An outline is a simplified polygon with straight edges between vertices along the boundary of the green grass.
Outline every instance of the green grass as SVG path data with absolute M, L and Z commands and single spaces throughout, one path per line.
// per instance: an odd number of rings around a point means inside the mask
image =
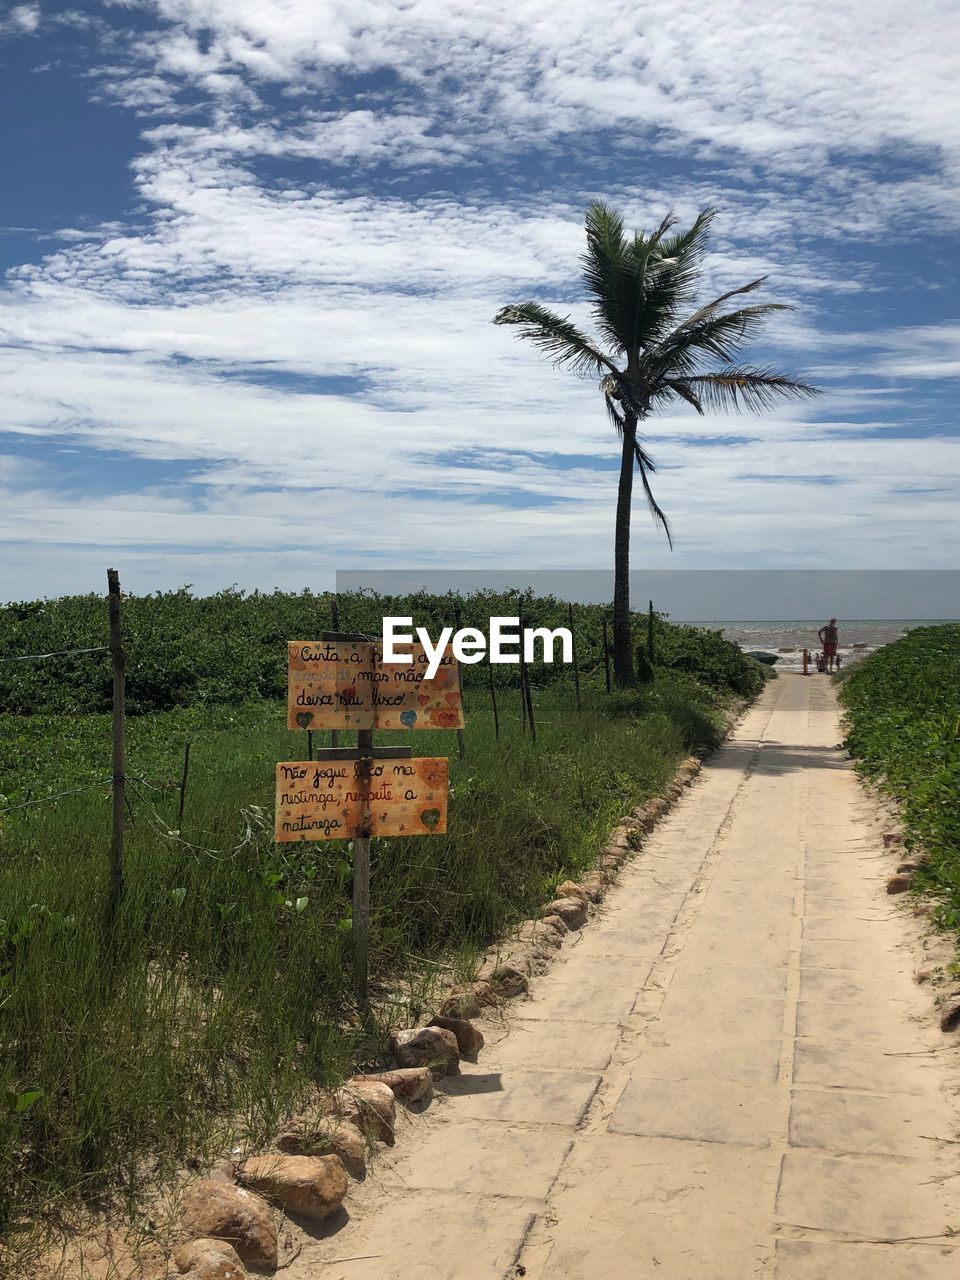
M 135 778 L 127 836 L 127 892 L 112 945 L 103 936 L 109 819 L 107 787 L 0 816 L 0 1081 L 7 1103 L 0 1113 L 0 1226 L 14 1241 L 92 1197 L 126 1195 L 133 1207 L 144 1187 L 163 1180 L 189 1156 L 211 1157 L 226 1141 L 261 1143 L 316 1083 L 338 1081 L 354 1061 L 370 1060 L 380 1046 L 356 1019 L 350 985 L 350 859 L 344 845 L 277 846 L 272 839 L 273 772 L 276 760 L 303 757 L 305 735 L 287 732 L 283 704 L 259 697 L 151 712 L 129 720 L 129 773 Z M 612 822 L 625 810 L 662 790 L 682 755 L 716 738 L 731 686 L 663 668 L 653 684 L 629 695 L 605 696 L 596 674 L 587 682 L 584 711 L 577 715 L 569 682 L 536 689 L 538 744 L 520 731 L 518 691 L 502 691 L 503 733 L 496 742 L 487 696 L 479 687 L 467 691 L 467 759 L 459 763 L 454 733 L 407 734 L 417 754 L 451 756 L 450 831 L 446 836 L 374 842 L 371 964 L 375 982 L 388 985 L 441 962 L 463 972 L 479 948 L 536 909 L 560 880 L 583 870 L 595 857 Z M 13 799 L 46 795 L 109 774 L 109 717 L 103 714 L 52 715 L 0 715 L 0 790 Z M 176 833 L 176 780 L 186 739 L 193 743 L 184 829 Z
M 849 721 L 848 748 L 858 760 L 860 771 L 898 801 L 905 826 L 907 851 L 925 851 L 929 859 L 915 877 L 916 886 L 937 896 L 936 922 L 960 937 L 960 625 L 947 624 L 916 629 L 852 667 L 842 683 L 841 696 Z

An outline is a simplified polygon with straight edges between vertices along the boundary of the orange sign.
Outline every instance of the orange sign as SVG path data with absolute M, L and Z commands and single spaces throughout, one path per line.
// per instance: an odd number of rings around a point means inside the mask
M 332 641 L 293 641 L 288 643 L 288 729 L 452 729 L 464 727 L 458 663 L 449 651 L 445 652 L 436 675 L 430 680 L 425 676 L 430 661 L 422 645 L 414 644 L 405 647 L 412 657 L 411 663 L 384 663 L 380 647 L 372 642 Z
M 410 664 L 385 663 L 379 648 L 376 655 L 375 715 L 377 728 L 398 730 L 407 729 L 455 729 L 464 727 L 464 721 L 459 679 L 459 665 L 448 649 L 442 656 L 439 668 L 431 680 L 426 675 L 430 659 L 420 643 L 403 647 L 413 657 Z
M 445 758 L 394 759 L 372 759 L 369 780 L 362 775 L 358 760 L 285 762 L 276 766 L 275 839 L 279 842 L 334 839 L 353 839 L 364 833 L 374 837 L 441 834 L 447 830 L 448 762 Z

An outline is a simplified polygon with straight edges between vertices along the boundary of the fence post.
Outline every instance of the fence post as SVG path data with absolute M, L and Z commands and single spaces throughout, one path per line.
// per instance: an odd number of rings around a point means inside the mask
M 497 700 L 493 672 L 493 663 L 488 663 L 489 686 L 490 690 L 494 722 L 496 740 L 499 740 L 500 733 L 500 729 Z
M 528 670 L 525 653 L 524 630 L 523 596 L 521 596 L 519 610 L 521 695 L 525 718 L 529 722 L 532 739 L 536 743 L 536 730 Z
M 465 733 L 464 729 L 457 728 L 458 756 L 462 762 L 465 758 L 466 754 Z M 458 662 L 458 680 L 461 708 L 465 716 L 462 668 Z M 459 632 L 462 625 L 462 614 L 461 607 L 458 603 L 455 607 L 455 631 Z
M 518 599 L 518 621 L 520 637 L 519 672 L 520 681 L 521 719 L 522 731 L 526 733 L 527 723 L 527 707 L 524 671 L 525 667 L 523 652 L 524 604 L 523 594 L 519 594 Z
M 526 712 L 528 717 L 532 736 L 532 741 L 536 744 L 536 730 L 531 689 L 528 670 L 525 660 L 522 669 L 522 681 L 524 692 Z
M 183 820 L 185 804 L 185 798 L 188 778 L 191 744 L 189 740 L 185 744 L 184 756 L 181 779 L 179 790 L 179 797 L 177 829 L 182 835 Z
M 110 881 L 107 912 L 108 937 L 111 937 L 124 889 L 125 752 L 125 676 L 126 658 L 122 643 L 121 596 L 118 570 L 108 569 L 109 644 L 113 671 L 112 709 L 112 834 L 110 852 Z
M 574 611 L 572 601 L 568 606 L 568 621 L 571 637 L 572 659 L 575 686 L 576 708 L 579 713 L 581 709 L 581 695 L 579 669 L 574 624 Z
M 654 614 L 653 601 L 650 599 L 648 608 L 647 631 L 647 658 L 652 666 L 654 662 Z

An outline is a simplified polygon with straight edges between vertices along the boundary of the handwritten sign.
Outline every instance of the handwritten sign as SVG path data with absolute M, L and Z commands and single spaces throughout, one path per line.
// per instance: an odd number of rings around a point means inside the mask
M 375 726 L 373 697 L 375 661 L 374 647 L 368 642 L 337 641 L 333 642 L 292 641 L 288 643 L 288 729 L 367 729 Z
M 288 729 L 456 729 L 464 726 L 458 662 L 447 650 L 435 676 L 428 680 L 425 674 L 430 661 L 422 645 L 406 646 L 413 659 L 410 664 L 384 663 L 380 647 L 372 642 L 332 641 L 293 641 L 288 643 Z
M 278 842 L 356 838 L 365 833 L 375 837 L 443 834 L 447 828 L 448 761 L 444 758 L 395 759 L 379 760 L 371 760 L 369 780 L 362 775 L 359 761 L 331 761 L 281 762 L 276 768 L 275 838 Z
M 382 729 L 454 729 L 465 727 L 459 678 L 459 665 L 448 649 L 443 654 L 440 666 L 432 680 L 426 676 L 429 659 L 423 646 L 418 643 L 403 647 L 413 657 L 410 664 L 385 663 L 379 648 L 377 652 L 376 685 L 378 700 L 376 706 L 376 727 Z

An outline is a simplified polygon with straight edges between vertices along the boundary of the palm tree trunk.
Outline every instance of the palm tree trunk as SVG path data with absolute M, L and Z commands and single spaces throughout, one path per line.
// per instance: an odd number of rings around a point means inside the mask
M 632 686 L 635 682 L 629 591 L 629 554 L 632 493 L 635 462 L 635 446 L 637 419 L 627 414 L 624 425 L 615 530 L 615 562 L 613 616 L 613 648 L 615 681 L 620 687 Z

